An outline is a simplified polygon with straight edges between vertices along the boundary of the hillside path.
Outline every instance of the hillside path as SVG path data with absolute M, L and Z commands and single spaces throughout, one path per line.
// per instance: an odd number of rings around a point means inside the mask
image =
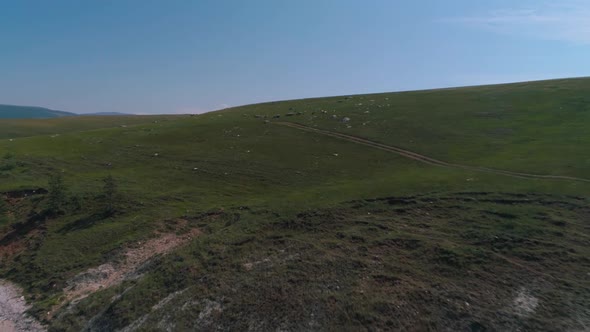
M 579 178 L 575 177 L 555 175 L 548 175 L 534 174 L 496 169 L 484 167 L 472 166 L 442 161 L 430 157 L 397 147 L 383 144 L 363 138 L 336 132 L 315 128 L 296 123 L 288 122 L 272 122 L 275 124 L 281 125 L 297 129 L 315 133 L 340 139 L 372 147 L 394 153 L 413 160 L 436 166 L 455 168 L 479 172 L 483 172 L 514 177 L 524 178 L 560 180 L 584 182 L 590 183 L 590 179 Z

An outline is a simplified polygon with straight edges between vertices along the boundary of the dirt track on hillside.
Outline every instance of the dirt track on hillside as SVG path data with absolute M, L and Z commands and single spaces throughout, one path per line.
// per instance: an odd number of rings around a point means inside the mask
M 137 247 L 128 249 L 123 253 L 119 262 L 112 262 L 106 263 L 98 267 L 89 269 L 73 278 L 67 282 L 68 286 L 64 290 L 66 302 L 71 301 L 78 301 L 99 290 L 117 285 L 129 278 L 145 263 L 156 256 L 166 254 L 187 243 L 202 232 L 196 228 L 183 235 L 178 235 L 174 233 L 162 234 L 141 244 Z
M 66 282 L 67 286 L 63 289 L 64 295 L 62 301 L 54 306 L 48 314 L 48 318 L 52 318 L 66 304 L 74 305 L 81 300 L 98 291 L 104 289 L 118 285 L 126 280 L 141 277 L 142 272 L 139 271 L 143 264 L 147 263 L 156 256 L 168 254 L 179 247 L 188 243 L 195 237 L 201 235 L 201 230 L 194 228 L 181 235 L 174 233 L 160 233 L 155 237 L 143 243 L 139 242 L 136 247 L 127 248 L 123 251 L 118 259 L 108 262 L 97 267 L 91 268 L 77 275 Z
M 554 175 L 546 175 L 517 172 L 496 169 L 483 167 L 465 165 L 447 162 L 439 160 L 404 149 L 372 141 L 367 139 L 345 134 L 310 127 L 296 123 L 286 122 L 273 122 L 276 124 L 310 132 L 316 133 L 352 142 L 395 153 L 404 157 L 432 165 L 436 166 L 463 169 L 471 171 L 491 173 L 495 174 L 522 178 L 541 179 L 560 180 L 584 182 L 590 183 L 590 179 L 579 178 L 575 177 Z

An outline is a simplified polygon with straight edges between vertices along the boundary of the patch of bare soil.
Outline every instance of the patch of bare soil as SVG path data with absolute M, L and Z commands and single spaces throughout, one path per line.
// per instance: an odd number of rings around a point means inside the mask
M 17 254 L 25 250 L 26 250 L 26 245 L 25 241 L 14 241 L 16 242 L 12 242 L 5 245 L 0 245 L 0 259 L 3 261 L 7 261 L 13 257 Z
M 530 294 L 527 289 L 521 288 L 518 293 L 513 302 L 514 311 L 517 315 L 522 317 L 526 317 L 534 313 L 539 303 L 538 299 Z
M 164 255 L 187 243 L 192 239 L 200 234 L 200 230 L 195 228 L 185 234 L 179 235 L 175 233 L 161 233 L 154 238 L 144 242 L 137 243 L 136 247 L 126 249 L 118 260 L 104 264 L 81 273 L 68 281 L 64 290 L 65 298 L 61 305 L 54 310 L 69 302 L 77 302 L 95 292 L 101 289 L 111 287 L 119 284 L 125 280 L 133 278 L 137 276 L 137 270 L 144 264 L 157 255 Z

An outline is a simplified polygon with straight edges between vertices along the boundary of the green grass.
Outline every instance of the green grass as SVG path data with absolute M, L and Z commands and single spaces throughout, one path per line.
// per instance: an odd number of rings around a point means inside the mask
M 392 153 L 338 139 L 274 124 L 273 121 L 288 121 L 374 140 L 454 163 L 531 173 L 590 178 L 589 135 L 590 111 L 584 98 L 590 93 L 590 78 L 494 86 L 289 101 L 252 105 L 196 116 L 62 118 L 49 120 L 0 120 L 0 192 L 46 187 L 49 175 L 61 172 L 73 198 L 64 215 L 35 219 L 31 211 L 42 213 L 47 199 L 40 195 L 12 203 L 10 221 L 0 225 L 3 235 L 18 229 L 17 240 L 2 240 L 1 244 L 29 248 L 0 263 L 0 275 L 23 285 L 34 304 L 33 312 L 41 319 L 59 298 L 67 280 L 78 273 L 112 260 L 119 247 L 148 238 L 167 221 L 183 218 L 206 232 L 184 249 L 154 260 L 142 278 L 97 293 L 71 308 L 62 310 L 50 323 L 54 330 L 80 330 L 91 318 L 95 327 L 110 330 L 123 327 L 145 317 L 145 327 L 178 322 L 178 328 L 271 329 L 438 329 L 449 327 L 456 329 L 580 329 L 590 324 L 588 284 L 584 275 L 589 266 L 587 215 L 590 183 L 547 179 L 527 179 L 428 165 Z M 106 218 L 101 213 L 101 179 L 112 174 L 120 190 L 118 213 Z M 539 309 L 526 317 L 515 314 L 512 303 L 522 286 L 543 302 Z M 225 210 L 222 219 L 198 219 L 204 211 Z M 163 298 L 183 289 L 183 293 L 152 310 Z M 394 199 L 367 200 L 380 197 L 398 197 Z
M 255 105 L 231 109 L 225 113 L 256 114 L 266 115 L 283 114 L 281 120 L 294 121 L 304 124 L 360 136 L 407 149 L 446 161 L 536 173 L 559 174 L 590 178 L 590 157 L 584 150 L 590 143 L 587 133 L 587 125 L 590 120 L 590 79 L 571 79 L 492 86 L 355 96 L 350 99 L 340 97 L 315 99 Z M 284 117 L 287 112 L 306 112 L 300 116 Z M 352 120 L 347 123 L 340 122 L 341 117 L 348 117 Z
M 120 127 L 124 127 L 142 124 L 171 120 L 180 117 L 172 115 L 157 115 L 153 116 L 75 116 L 63 117 L 55 119 L 0 119 L 0 139 L 16 139 L 21 137 L 42 136 L 53 136 L 66 133 L 87 131 L 105 128 Z

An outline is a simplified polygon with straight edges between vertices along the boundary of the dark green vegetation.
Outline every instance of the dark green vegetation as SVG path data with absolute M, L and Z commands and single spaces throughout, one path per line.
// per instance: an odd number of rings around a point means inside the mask
M 8 105 L 0 104 L 0 119 L 27 119 L 25 118 L 33 119 L 54 118 L 68 116 L 73 116 L 77 114 L 68 112 L 58 111 L 40 107 L 26 106 L 22 106 Z
M 590 78 L 495 86 L 290 101 L 246 106 L 198 116 L 164 117 L 120 125 L 125 118 L 64 118 L 50 121 L 50 130 L 40 121 L 19 122 L 12 134 L 0 141 L 0 191 L 7 192 L 11 221 L 4 222 L 0 241 L 1 275 L 25 287 L 35 315 L 49 323 L 52 330 L 111 330 L 131 325 L 142 330 L 182 329 L 263 330 L 358 330 L 362 329 L 457 330 L 582 330 L 590 325 L 590 226 L 590 183 L 581 181 L 523 178 L 426 164 L 390 152 L 328 136 L 272 123 L 286 121 L 360 137 L 408 150 L 451 163 L 526 173 L 567 176 L 590 179 L 590 134 Z M 121 260 L 125 251 L 164 234 L 184 234 L 197 227 L 201 234 L 167 255 L 156 255 L 121 283 L 106 287 L 68 307 L 67 290 L 76 275 L 93 267 Z M 49 188 L 48 179 L 57 172 L 63 177 L 65 196 L 60 214 L 47 214 L 51 193 L 22 191 L 26 189 Z M 111 200 L 104 180 L 112 175 L 117 200 Z M 111 213 L 104 213 L 109 201 L 117 204 Z

